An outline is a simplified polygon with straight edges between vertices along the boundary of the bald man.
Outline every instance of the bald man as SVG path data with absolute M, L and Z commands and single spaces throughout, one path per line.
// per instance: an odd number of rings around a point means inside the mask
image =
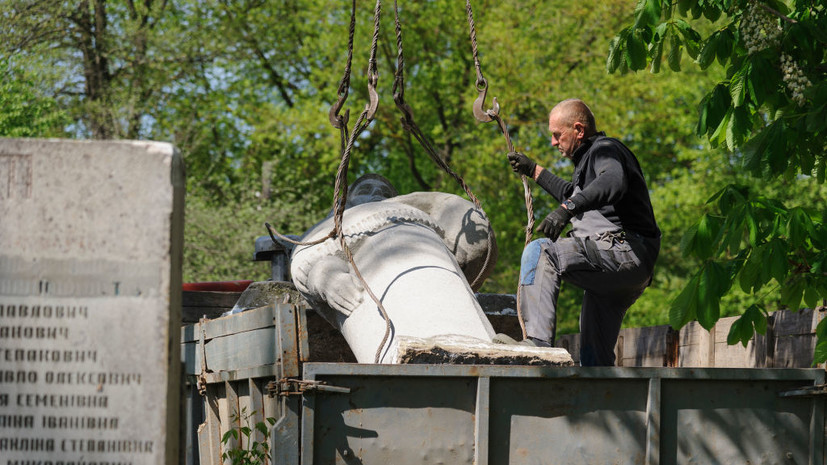
M 495 337 L 498 342 L 542 346 L 553 346 L 556 332 L 556 311 L 561 279 L 584 289 L 580 320 L 581 339 L 580 362 L 582 366 L 613 366 L 615 362 L 614 348 L 625 313 L 651 282 L 653 267 L 659 252 L 661 234 L 654 217 L 647 186 L 638 160 L 624 144 L 597 131 L 594 115 L 585 103 L 575 98 L 558 103 L 548 115 L 552 146 L 557 148 L 562 156 L 571 160 L 575 167 L 572 179 L 568 181 L 552 173 L 521 153 L 511 152 L 508 157 L 513 170 L 532 179 L 561 204 L 540 223 L 537 230 L 547 237 L 530 243 L 523 251 L 520 276 L 521 311 L 525 322 L 527 338 L 519 343 L 502 334 Z M 572 228 L 567 237 L 559 237 L 561 232 L 571 222 Z

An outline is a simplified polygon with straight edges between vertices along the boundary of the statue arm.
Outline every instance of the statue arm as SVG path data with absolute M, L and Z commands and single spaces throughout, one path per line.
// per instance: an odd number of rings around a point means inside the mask
M 340 257 L 333 255 L 327 255 L 315 262 L 307 275 L 305 286 L 311 298 L 325 303 L 331 308 L 347 316 L 363 301 L 364 289 L 356 276 L 350 273 L 349 264 Z

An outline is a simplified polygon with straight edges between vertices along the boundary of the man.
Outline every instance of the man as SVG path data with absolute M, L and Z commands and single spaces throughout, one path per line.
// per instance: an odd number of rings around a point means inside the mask
M 425 338 L 443 335 L 460 335 L 487 342 L 492 340 L 494 331 L 478 303 L 469 282 L 479 287 L 492 270 L 497 258 L 497 249 L 487 216 L 469 201 L 452 194 L 437 192 L 416 192 L 400 196 L 388 180 L 376 174 L 367 174 L 356 180 L 350 187 L 343 220 L 343 233 L 358 269 L 372 291 L 382 302 L 389 315 L 392 327 L 390 340 L 383 344 L 386 326 L 385 321 L 345 257 L 338 238 L 330 238 L 318 244 L 296 246 L 292 254 L 291 271 L 295 285 L 315 310 L 342 333 L 360 363 L 373 363 L 379 346 L 383 347 L 380 358 L 382 363 L 393 363 L 396 355 L 395 341 L 402 335 Z M 329 216 L 306 231 L 301 240 L 309 242 L 326 236 L 333 226 L 333 218 Z
M 660 244 L 660 231 L 656 223 L 643 173 L 633 153 L 619 141 L 597 131 L 594 116 L 586 104 L 578 99 L 568 99 L 557 104 L 548 115 L 552 144 L 565 157 L 571 159 L 575 167 L 571 182 L 567 181 L 545 169 L 521 153 L 512 152 L 507 155 L 514 171 L 532 178 L 561 204 L 542 221 L 537 229 L 548 238 L 532 241 L 523 251 L 519 291 L 527 338 L 521 344 L 541 346 L 553 346 L 556 329 L 556 311 L 561 279 L 584 289 L 580 320 L 581 339 L 580 362 L 582 366 L 613 366 L 615 362 L 614 348 L 625 313 L 650 283 Z M 557 238 L 569 222 L 573 227 L 568 237 Z M 503 335 L 497 335 L 495 341 L 510 343 L 517 342 Z

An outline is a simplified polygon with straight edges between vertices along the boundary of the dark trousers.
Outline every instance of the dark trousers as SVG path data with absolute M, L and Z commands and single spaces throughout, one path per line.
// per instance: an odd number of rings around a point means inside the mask
M 582 366 L 613 366 L 615 362 L 614 349 L 625 312 L 640 296 L 651 281 L 653 265 L 658 253 L 660 240 L 631 235 L 625 237 L 615 234 L 604 234 L 599 236 L 559 238 L 555 243 L 546 238 L 533 241 L 524 250 L 521 263 L 520 290 L 521 309 L 528 336 L 554 344 L 556 329 L 556 310 L 561 281 L 569 282 L 584 290 L 580 319 L 581 344 L 580 349 L 580 362 Z

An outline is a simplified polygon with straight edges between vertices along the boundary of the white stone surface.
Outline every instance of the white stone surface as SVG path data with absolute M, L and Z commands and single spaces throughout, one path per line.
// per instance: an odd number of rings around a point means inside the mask
M 395 363 L 450 363 L 473 364 L 528 365 L 561 366 L 574 366 L 571 355 L 564 348 L 548 347 L 534 347 L 522 345 L 509 345 L 477 340 L 457 335 L 443 335 L 427 338 L 420 338 L 403 336 L 396 339 L 397 346 Z
M 427 337 L 444 334 L 458 334 L 489 342 L 495 333 L 474 295 L 469 282 L 482 268 L 486 253 L 489 224 L 487 218 L 468 201 L 451 194 L 422 192 L 356 205 L 345 210 L 343 224 L 345 236 L 357 266 L 372 291 L 382 302 L 392 321 L 391 337 L 383 347 L 380 363 L 392 363 L 395 357 L 394 339 L 400 336 Z M 293 251 L 291 269 L 297 287 L 320 314 L 340 330 L 360 363 L 374 363 L 375 355 L 385 333 L 386 324 L 376 304 L 356 282 L 342 254 L 338 239 L 329 239 L 320 245 L 298 246 Z M 302 237 L 303 242 L 324 236 L 332 229 L 333 219 L 328 218 L 315 226 Z M 496 261 L 496 245 L 492 243 L 492 256 L 486 274 Z M 334 305 L 341 300 L 347 305 Z
M 179 337 L 184 185 L 182 160 L 171 145 L 162 143 L 0 139 L 0 455 L 3 463 L 96 462 L 143 464 L 177 463 L 180 383 Z

